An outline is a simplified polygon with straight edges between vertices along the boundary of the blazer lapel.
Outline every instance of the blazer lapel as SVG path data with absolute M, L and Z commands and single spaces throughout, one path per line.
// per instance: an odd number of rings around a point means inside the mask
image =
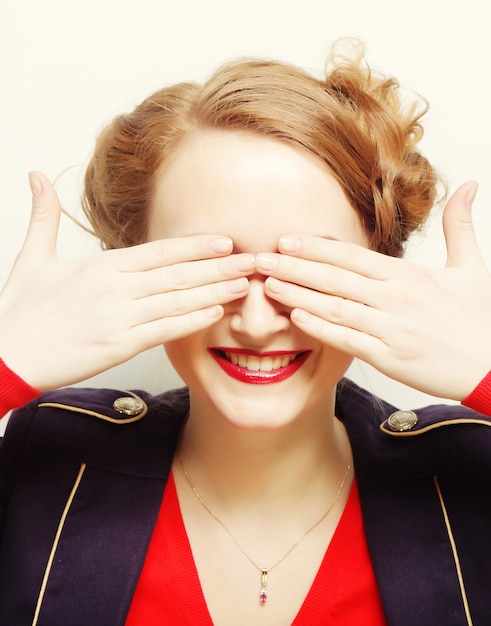
M 15 435 L 6 440 L 4 460 L 11 456 L 16 465 L 15 480 L 6 518 L 0 557 L 0 622 L 14 626 L 50 626 L 64 624 L 86 624 L 92 626 L 124 626 L 159 511 L 180 430 L 187 411 L 187 392 L 172 395 L 169 400 L 143 395 L 145 418 L 135 422 L 117 423 L 121 418 L 112 406 L 121 392 L 103 390 L 87 394 L 80 390 L 71 390 L 44 397 L 28 431 L 28 438 L 15 444 Z M 19 414 L 13 425 L 22 424 L 23 415 Z
M 67 512 L 58 542 L 39 609 L 39 626 L 51 626 L 55 624 L 89 624 L 93 626 L 124 626 L 125 621 L 138 580 L 159 511 L 165 484 L 164 480 L 137 477 L 121 474 L 113 474 L 87 466 Z
M 438 457 L 431 442 L 420 437 L 405 441 L 380 431 L 379 425 L 398 409 L 378 399 L 346 380 L 340 386 L 337 399 L 336 411 L 347 427 L 352 447 L 366 537 L 386 616 L 391 626 L 406 626 L 442 624 L 446 626 L 461 626 L 468 624 L 454 556 L 435 481 L 438 470 Z M 423 410 L 419 416 L 421 422 L 425 419 Z

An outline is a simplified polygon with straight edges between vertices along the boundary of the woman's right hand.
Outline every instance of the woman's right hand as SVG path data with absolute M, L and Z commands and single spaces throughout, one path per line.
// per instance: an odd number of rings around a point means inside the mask
M 142 351 L 206 328 L 220 319 L 223 314 L 223 304 L 245 296 L 248 290 L 247 275 L 254 273 L 254 256 L 247 254 L 231 255 L 233 244 L 229 237 L 204 235 L 156 241 L 128 248 L 107 251 L 78 260 L 59 260 L 56 254 L 56 244 L 60 214 L 59 200 L 50 182 L 41 173 L 30 173 L 30 180 L 33 197 L 32 214 L 25 242 L 0 297 L 0 356 L 11 369 L 32 386 L 42 391 L 78 382 L 128 360 Z

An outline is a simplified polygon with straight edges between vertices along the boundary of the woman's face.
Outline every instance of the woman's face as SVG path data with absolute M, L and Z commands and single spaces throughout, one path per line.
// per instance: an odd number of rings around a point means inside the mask
M 345 197 L 339 184 L 320 161 L 306 151 L 281 141 L 246 132 L 212 131 L 197 131 L 185 138 L 158 178 L 150 214 L 149 239 L 176 237 L 198 234 L 223 234 L 232 238 L 235 252 L 276 252 L 279 238 L 285 234 L 314 235 L 367 245 L 367 239 L 357 215 Z M 290 321 L 290 310 L 264 295 L 264 275 L 252 274 L 248 296 L 226 305 L 224 317 L 212 327 L 166 345 L 166 352 L 175 369 L 190 388 L 193 412 L 202 411 L 220 416 L 237 427 L 251 429 L 273 429 L 290 422 L 305 413 L 319 411 L 332 396 L 333 388 L 350 364 L 350 357 L 300 332 Z M 292 375 L 269 375 L 270 382 L 250 374 L 250 370 L 283 368 L 298 352 L 308 355 L 298 368 L 298 363 L 283 370 Z M 281 359 L 273 353 L 282 353 Z

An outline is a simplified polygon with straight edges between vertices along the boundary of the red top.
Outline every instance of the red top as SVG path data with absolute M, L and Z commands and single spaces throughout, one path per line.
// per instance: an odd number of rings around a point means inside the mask
M 125 626 L 159 626 L 164 623 L 168 626 L 183 626 L 187 625 L 212 626 L 212 621 L 205 602 L 180 510 L 172 472 L 166 487 L 160 512 L 141 575 Z M 385 619 L 366 543 L 356 482 L 354 482 L 345 509 L 311 588 L 294 622 L 293 626 L 310 626 L 323 623 L 332 623 L 338 626 L 359 626 L 364 623 L 373 626 L 386 626 Z
M 472 409 L 485 415 L 491 416 L 491 370 L 479 383 L 476 387 L 467 397 L 462 400 L 462 404 Z
M 0 418 L 12 409 L 20 407 L 26 404 L 42 394 L 40 392 L 29 385 L 24 381 L 7 366 L 1 358 L 0 360 Z

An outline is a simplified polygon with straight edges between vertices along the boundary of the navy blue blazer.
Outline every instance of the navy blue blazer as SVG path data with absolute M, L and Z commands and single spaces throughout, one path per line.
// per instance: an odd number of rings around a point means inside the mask
M 128 416 L 113 409 L 116 398 L 133 395 L 115 390 L 73 389 L 51 392 L 12 414 L 0 451 L 0 626 L 123 626 L 150 541 L 179 434 L 189 403 L 186 388 L 157 396 L 136 392 L 142 402 L 138 415 Z M 437 406 L 416 410 L 417 424 L 406 424 L 406 430 L 394 430 L 386 420 L 396 409 L 346 380 L 338 386 L 337 416 L 345 422 L 352 446 L 366 535 L 389 626 L 490 626 L 491 614 L 491 420 L 460 406 Z

